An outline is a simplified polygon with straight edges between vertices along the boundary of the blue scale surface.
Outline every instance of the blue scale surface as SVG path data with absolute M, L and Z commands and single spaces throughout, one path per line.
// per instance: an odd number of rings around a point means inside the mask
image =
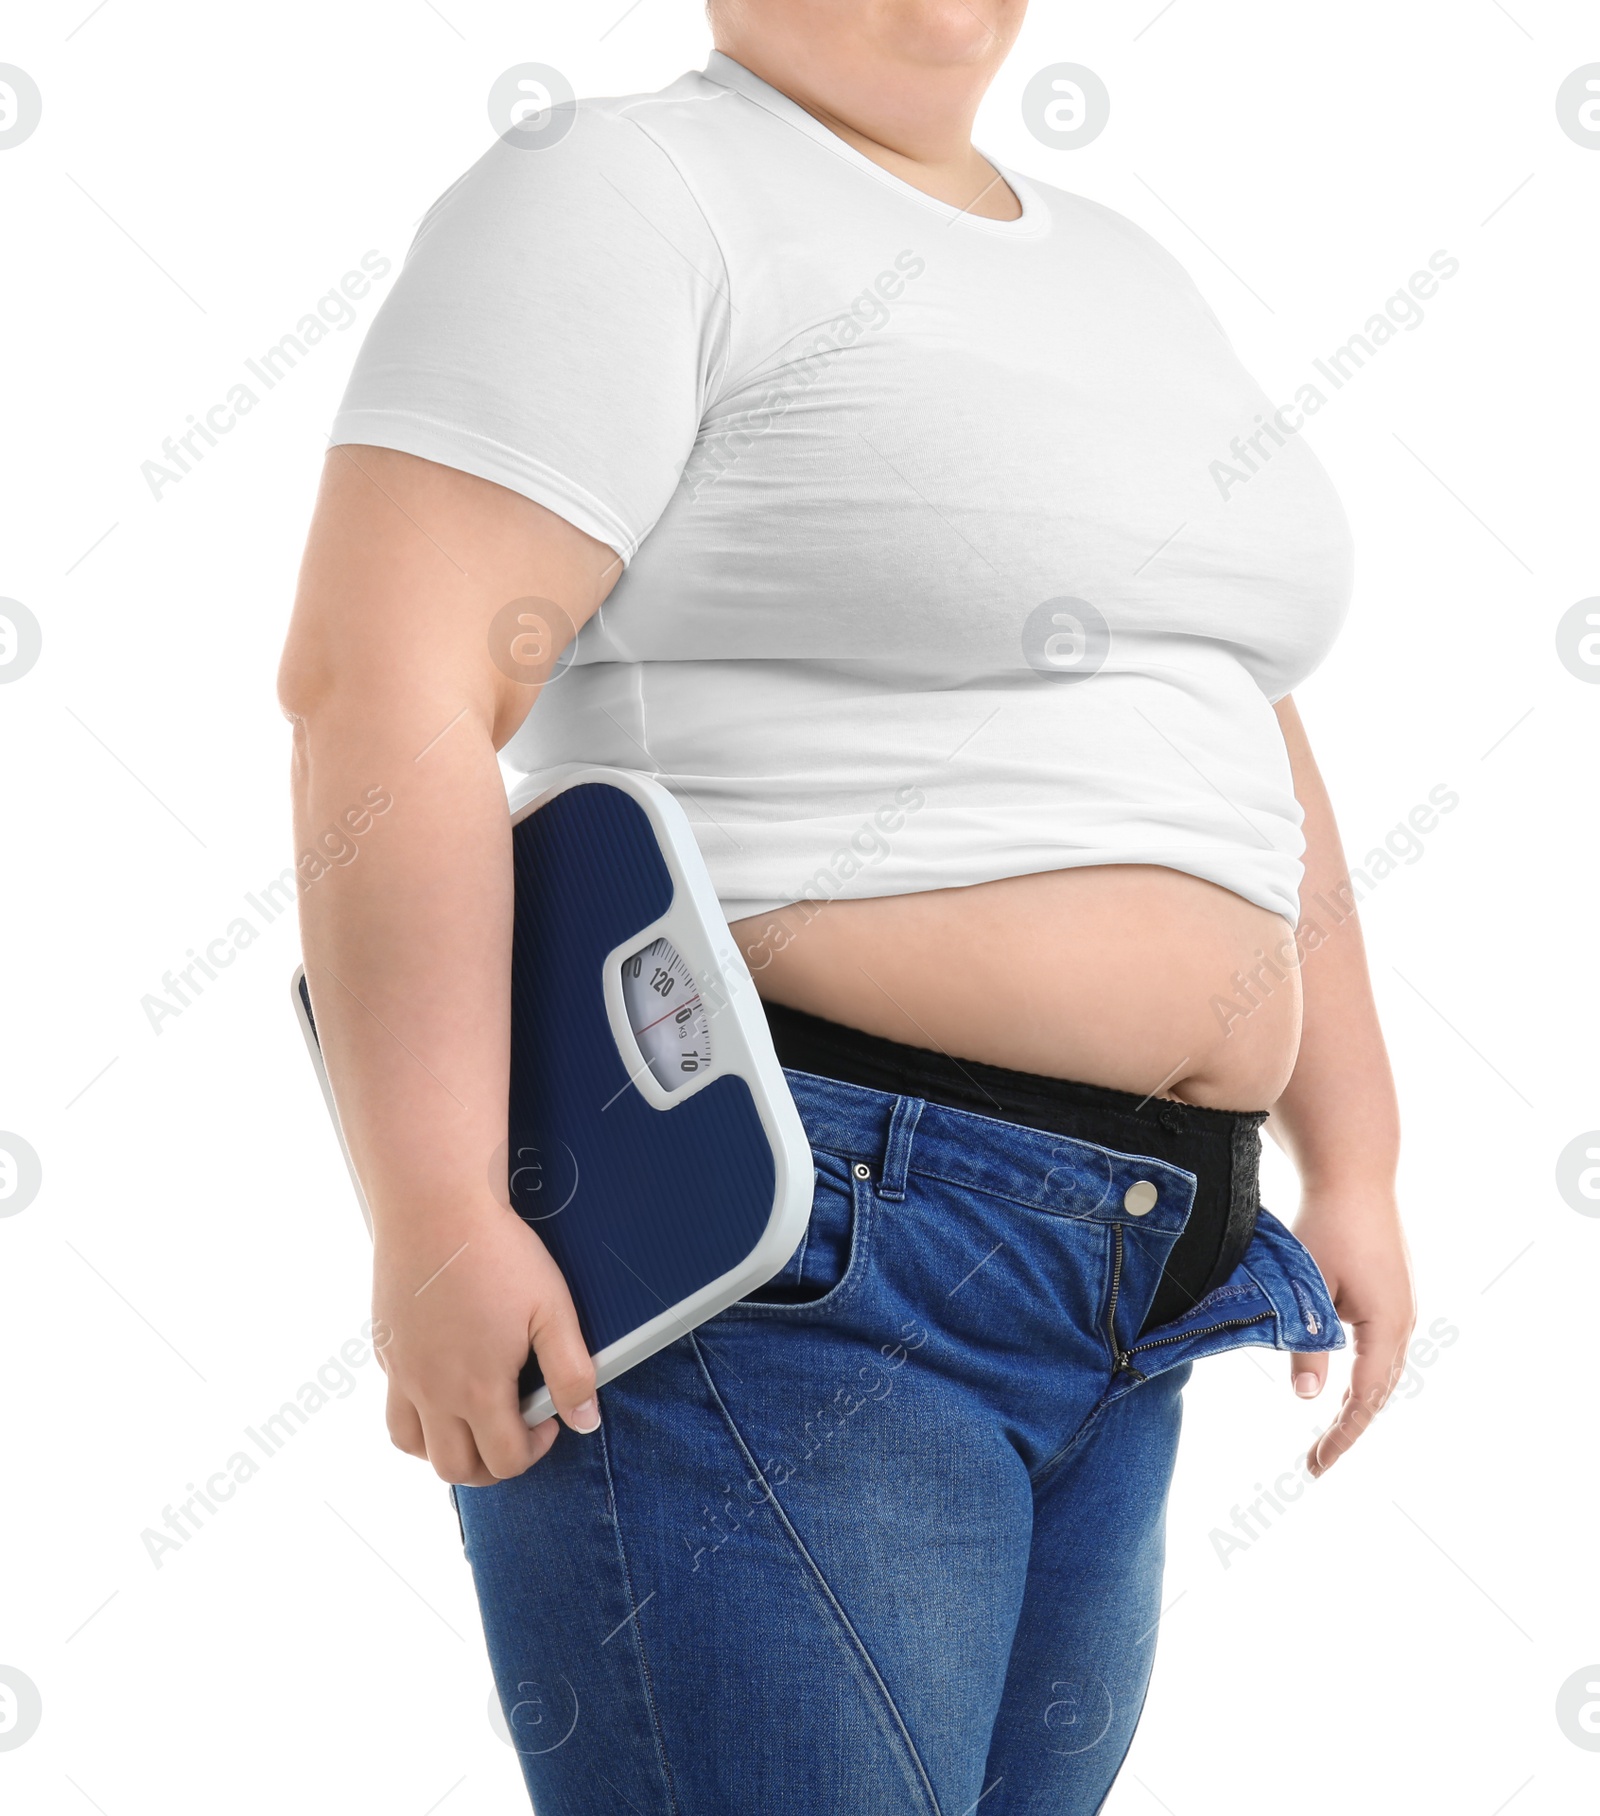
M 674 887 L 646 812 L 627 794 L 601 782 L 567 788 L 514 828 L 515 902 L 509 1119 L 512 1202 L 551 1250 L 572 1291 L 590 1353 L 601 1350 L 741 1263 L 760 1239 L 772 1213 L 776 1181 L 774 1155 L 745 1080 L 725 1074 L 662 1112 L 635 1089 L 611 1031 L 602 992 L 606 956 L 667 911 Z M 519 1384 L 524 1396 L 543 1383 L 531 1356 Z

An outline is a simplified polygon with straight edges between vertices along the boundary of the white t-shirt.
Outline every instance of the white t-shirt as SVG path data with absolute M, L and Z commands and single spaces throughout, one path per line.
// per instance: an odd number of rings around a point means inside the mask
M 649 771 L 673 791 L 689 815 L 729 920 L 798 901 L 906 893 L 1074 866 L 1146 862 L 1192 873 L 1295 920 L 1303 843 L 1284 742 L 1271 707 L 1325 655 L 1349 600 L 1352 549 L 1344 514 L 1292 411 L 1275 413 L 1181 267 L 1147 233 L 1106 207 L 1004 169 L 1024 213 L 1000 222 L 948 207 L 881 169 L 740 64 L 719 53 L 657 94 L 580 102 L 568 135 L 543 150 L 498 141 L 430 210 L 361 350 L 331 438 L 412 452 L 522 492 L 620 552 L 627 570 L 504 754 L 523 772 L 577 759 Z

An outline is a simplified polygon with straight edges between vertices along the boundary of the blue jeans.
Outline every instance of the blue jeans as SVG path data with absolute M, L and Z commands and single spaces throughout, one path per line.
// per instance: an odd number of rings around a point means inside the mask
M 779 1278 L 600 1390 L 603 1425 L 589 1437 L 565 1431 L 531 1471 L 494 1487 L 453 1489 L 503 1710 L 540 1816 L 961 1816 L 1098 1811 L 1125 1756 L 1141 1711 L 1157 1636 L 1166 1498 L 1179 1433 L 1181 1392 L 1196 1358 L 1249 1343 L 1305 1352 L 1340 1347 L 1345 1338 L 1311 1254 L 1266 1211 L 1240 1268 L 1186 1316 L 1133 1340 L 1194 1197 L 1195 1176 L 1167 1163 L 793 1070 L 787 1076 L 815 1154 L 815 1204 L 805 1242 Z

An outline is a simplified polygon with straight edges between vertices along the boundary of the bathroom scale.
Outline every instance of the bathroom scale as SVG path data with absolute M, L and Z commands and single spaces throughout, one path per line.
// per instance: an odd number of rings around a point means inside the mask
M 600 1383 L 614 1378 L 773 1277 L 794 1254 L 808 1223 L 815 1179 L 811 1148 L 777 1057 L 759 997 L 721 909 L 687 816 L 666 788 L 640 772 L 588 765 L 566 765 L 527 779 L 511 798 L 515 882 L 507 1180 L 510 1203 L 544 1241 L 567 1281 Z M 292 978 L 292 999 L 370 1232 L 372 1218 L 340 1127 L 302 966 Z M 531 1354 L 519 1382 L 523 1417 L 530 1426 L 552 1415 L 552 1402 Z

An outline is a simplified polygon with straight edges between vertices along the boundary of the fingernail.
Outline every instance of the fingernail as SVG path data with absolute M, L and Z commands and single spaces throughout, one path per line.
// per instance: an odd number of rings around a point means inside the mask
M 602 1420 L 596 1398 L 590 1397 L 573 1408 L 569 1422 L 576 1431 L 587 1434 L 598 1428 Z
M 1305 1372 L 1296 1376 L 1293 1383 L 1295 1392 L 1301 1397 L 1308 1398 L 1315 1397 L 1320 1388 L 1319 1378 L 1313 1373 Z

